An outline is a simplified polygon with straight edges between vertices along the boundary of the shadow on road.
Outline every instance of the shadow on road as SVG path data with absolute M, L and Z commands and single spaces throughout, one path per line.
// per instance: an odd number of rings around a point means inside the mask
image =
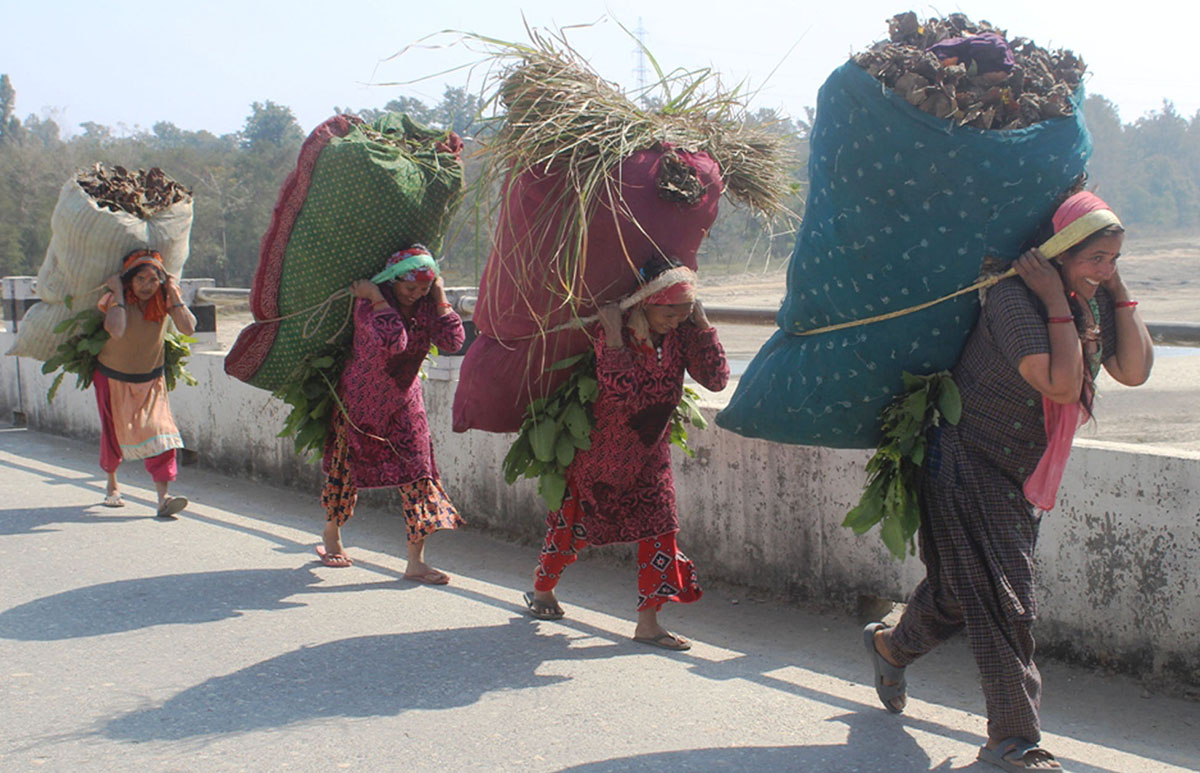
M 946 771 L 957 769 L 948 758 L 935 765 L 902 725 L 877 722 L 875 717 L 858 714 L 848 714 L 828 720 L 847 724 L 850 734 L 842 744 L 781 746 L 756 746 L 689 749 L 644 754 L 593 762 L 563 769 L 563 773 L 617 773 L 623 771 L 662 771 L 764 770 L 823 771 L 869 769 L 878 764 L 880 749 L 887 749 L 888 769 Z
M 84 509 L 77 506 L 65 507 L 24 508 L 0 510 L 0 536 L 11 536 L 35 532 L 58 531 L 52 527 L 56 524 L 111 524 L 137 520 L 142 521 L 151 519 L 154 515 L 153 511 L 142 514 L 117 514 L 115 510 L 98 506 L 92 509 Z
M 568 681 L 569 677 L 536 673 L 546 661 L 602 659 L 635 652 L 612 643 L 590 647 L 573 646 L 567 633 L 542 635 L 523 618 L 515 618 L 502 625 L 356 637 L 299 649 L 187 689 L 158 707 L 136 710 L 108 722 L 100 732 L 113 739 L 138 742 L 188 739 L 203 736 L 277 728 L 309 720 L 333 717 L 355 718 L 393 716 L 412 710 L 440 710 L 470 705 L 489 692 L 537 688 Z
M 317 590 L 311 587 L 321 580 L 309 567 L 295 569 L 252 569 L 205 572 L 130 579 L 84 587 L 37 599 L 0 612 L 0 638 L 30 641 L 50 641 L 125 632 L 159 625 L 208 623 L 238 616 L 248 610 L 275 610 L 303 606 L 300 602 L 283 600 L 299 593 L 362 590 L 364 586 L 356 585 Z M 372 583 L 380 587 L 395 587 L 395 583 Z

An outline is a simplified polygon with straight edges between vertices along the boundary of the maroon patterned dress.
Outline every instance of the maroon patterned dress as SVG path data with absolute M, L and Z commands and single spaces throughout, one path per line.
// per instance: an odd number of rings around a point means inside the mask
M 660 348 L 638 347 L 631 339 L 628 327 L 623 328 L 624 347 L 607 348 L 602 327 L 594 333 L 599 393 L 594 409 L 595 422 L 590 449 L 578 451 L 567 471 L 568 495 L 561 510 L 548 514 L 548 533 L 542 551 L 535 588 L 541 591 L 553 589 L 566 566 L 573 562 L 583 546 L 627 542 L 639 542 L 639 609 L 658 608 L 666 601 L 695 601 L 701 594 L 691 561 L 676 548 L 675 535 L 679 528 L 669 446 L 669 420 L 681 397 L 685 371 L 708 390 L 719 391 L 728 383 L 729 368 L 715 329 L 699 330 L 690 320 L 663 337 Z
M 441 486 L 423 402 L 419 371 L 432 345 L 448 353 L 460 348 L 465 338 L 461 319 L 453 311 L 439 317 L 436 303 L 427 295 L 414 305 L 412 318 L 407 320 L 392 306 L 375 312 L 370 301 L 360 298 L 355 301 L 353 352 L 343 372 L 337 390 L 347 412 L 336 411 L 325 446 L 323 468 L 328 477 L 321 498 L 330 519 L 342 524 L 352 516 L 358 488 L 400 487 L 404 500 L 410 540 L 417 539 L 439 528 L 454 528 L 462 523 Z

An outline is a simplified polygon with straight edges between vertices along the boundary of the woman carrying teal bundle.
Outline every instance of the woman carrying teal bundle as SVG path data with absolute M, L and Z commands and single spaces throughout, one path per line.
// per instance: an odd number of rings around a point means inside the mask
M 979 669 L 988 715 L 988 739 L 978 759 L 1009 770 L 1061 768 L 1051 753 L 1039 747 L 1041 678 L 1035 663 L 1032 624 L 1037 615 L 1033 556 L 1041 515 L 1053 508 L 1076 428 L 1090 417 L 1096 378 L 1101 366 L 1120 384 L 1139 386 L 1149 377 L 1153 356 L 1151 338 L 1116 267 L 1125 232 L 1112 210 L 1093 193 L 1081 192 L 1067 198 L 1052 217 L 1055 235 L 1038 249 L 1029 250 L 1013 263 L 1018 276 L 1002 280 L 989 291 L 981 315 L 952 375 L 964 399 L 960 424 L 938 426 L 929 440 L 920 488 L 922 519 L 919 538 L 927 575 L 914 591 L 896 628 L 873 622 L 864 629 L 864 643 L 872 656 L 877 694 L 888 710 L 899 714 L 906 705 L 905 667 L 964 628 Z

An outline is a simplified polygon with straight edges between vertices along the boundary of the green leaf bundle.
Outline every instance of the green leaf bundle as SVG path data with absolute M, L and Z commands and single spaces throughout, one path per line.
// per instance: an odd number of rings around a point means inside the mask
M 322 453 L 331 421 L 339 406 L 336 386 L 350 351 L 344 347 L 327 345 L 320 350 L 304 357 L 285 383 L 273 392 L 273 396 L 293 407 L 276 437 L 293 437 L 296 454 L 311 460 Z
M 919 528 L 921 515 L 918 496 L 919 476 L 925 457 L 928 430 L 944 421 L 952 425 L 959 423 L 962 411 L 961 394 L 948 371 L 916 377 L 906 371 L 903 375 L 905 389 L 881 412 L 882 430 L 879 447 L 867 464 L 868 481 L 858 505 L 847 514 L 842 524 L 861 536 L 878 523 L 882 540 L 896 559 L 903 560 L 907 552 L 915 552 L 914 537 Z

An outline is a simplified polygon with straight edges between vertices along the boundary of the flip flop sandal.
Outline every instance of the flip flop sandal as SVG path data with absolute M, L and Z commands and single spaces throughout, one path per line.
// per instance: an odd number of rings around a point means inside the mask
M 343 553 L 329 553 L 323 544 L 319 544 L 315 547 L 315 551 L 324 566 L 335 568 L 344 568 L 352 566 L 353 562 L 350 558 Z
M 120 493 L 110 493 L 112 494 L 107 494 L 103 502 L 103 506 L 113 508 L 118 508 L 126 506 Z
M 423 574 L 411 575 L 407 574 L 403 575 L 405 579 L 412 581 L 436 586 L 445 585 L 450 582 L 450 576 L 445 573 L 435 569 L 431 569 Z
M 632 640 L 636 642 L 672 651 L 685 651 L 691 648 L 691 642 L 670 632 L 667 632 L 654 637 L 633 637 Z
M 533 592 L 525 592 L 522 597 L 531 616 L 540 620 L 558 620 L 563 618 L 565 614 L 561 607 L 554 605 L 550 605 L 536 599 Z
M 166 498 L 158 509 L 156 515 L 159 518 L 171 518 L 186 508 L 189 503 L 188 498 L 181 496 L 175 496 Z
M 874 669 L 874 685 L 878 697 L 889 712 L 897 714 L 902 713 L 907 701 L 906 689 L 905 669 L 891 664 L 880 655 L 875 646 L 875 632 L 891 627 L 879 621 L 867 625 L 863 630 L 864 645 L 871 655 Z M 899 708 L 893 703 L 899 698 Z M 885 684 L 885 680 L 892 682 L 894 684 Z
M 1003 769 L 1013 771 L 1036 770 L 1061 770 L 1061 768 L 1031 768 L 1024 764 L 1025 757 L 1033 752 L 1037 754 L 1037 761 L 1057 761 L 1053 754 L 1035 744 L 1019 737 L 1012 737 L 1002 740 L 994 750 L 985 746 L 980 748 L 978 755 L 978 760 Z

